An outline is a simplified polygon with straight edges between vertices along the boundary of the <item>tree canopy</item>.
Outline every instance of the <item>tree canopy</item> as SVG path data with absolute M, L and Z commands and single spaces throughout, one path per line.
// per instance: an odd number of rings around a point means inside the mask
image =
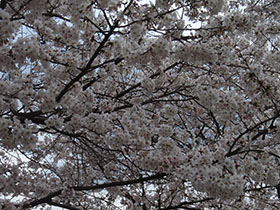
M 280 186 L 279 182 L 280 166 L 280 38 L 280 2 L 276 0 L 157 0 L 153 1 L 123 0 L 1 0 L 0 7 L 0 203 L 0 209 L 51 209 L 55 206 L 65 209 L 113 209 L 158 210 L 183 209 L 279 209 Z

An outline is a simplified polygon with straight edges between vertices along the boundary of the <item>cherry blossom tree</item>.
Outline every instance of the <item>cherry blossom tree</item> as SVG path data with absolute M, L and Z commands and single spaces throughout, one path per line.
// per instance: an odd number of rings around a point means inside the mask
M 0 9 L 0 151 L 0 209 L 51 209 L 55 206 L 65 209 L 134 209 L 138 210 L 201 209 L 279 209 L 280 186 L 279 181 L 280 165 L 280 70 L 279 33 L 280 2 L 275 0 L 240 0 L 236 1 L 214 0 L 158 0 L 154 1 L 124 0 L 1 0 Z

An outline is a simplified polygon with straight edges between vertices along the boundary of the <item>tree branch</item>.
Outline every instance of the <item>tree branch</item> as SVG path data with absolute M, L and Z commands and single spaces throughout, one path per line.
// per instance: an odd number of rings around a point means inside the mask
M 164 178 L 167 174 L 163 173 L 159 173 L 151 176 L 145 177 L 143 177 L 138 179 L 123 181 L 107 183 L 98 185 L 90 186 L 79 186 L 69 187 L 69 189 L 72 189 L 76 191 L 91 191 L 99 189 L 103 189 L 111 187 L 123 186 L 128 185 L 146 182 L 152 180 L 160 179 Z M 61 189 L 55 192 L 51 193 L 45 197 L 35 200 L 31 202 L 28 202 L 23 205 L 23 208 L 31 208 L 37 206 L 41 204 L 48 203 L 52 203 L 52 198 L 53 198 L 60 195 L 61 194 L 63 190 Z
M 6 5 L 7 5 L 7 1 L 5 0 L 1 0 L 0 7 L 1 9 L 5 9 Z
M 261 125 L 272 120 L 276 120 L 275 119 L 280 117 L 280 113 L 278 113 L 272 117 L 262 121 L 258 123 L 250 128 L 247 129 L 238 136 L 234 141 L 230 147 L 230 148 L 226 155 L 224 156 L 228 157 L 238 154 L 238 152 L 239 152 L 241 148 L 238 148 L 234 150 L 233 149 L 236 144 L 241 137 L 257 128 Z
M 56 102 L 60 102 L 60 101 L 62 98 L 74 84 L 75 83 L 80 80 L 83 76 L 87 74 L 89 69 L 90 69 L 92 64 L 101 51 L 105 44 L 109 39 L 110 37 L 113 33 L 115 28 L 117 27 L 118 23 L 117 21 L 111 28 L 109 32 L 107 33 L 102 41 L 99 45 L 90 59 L 87 64 L 78 75 L 69 82 L 56 97 Z
M 47 202 L 47 204 L 54 206 L 60 207 L 65 209 L 74 210 L 80 210 L 80 209 L 73 207 L 69 205 L 57 203 L 52 201 L 48 201 L 50 202 Z
M 207 201 L 214 200 L 214 198 L 206 198 L 204 199 L 193 201 L 189 201 L 183 202 L 179 204 L 174 206 L 170 206 L 165 208 L 161 208 L 160 210 L 165 210 L 178 209 L 180 208 L 192 210 L 201 210 L 197 208 L 187 207 L 183 207 L 186 205 L 191 205 L 197 203 L 205 202 Z
M 134 85 L 133 85 L 127 89 L 124 90 L 116 95 L 117 96 L 113 97 L 117 99 L 120 98 L 128 93 L 133 90 L 140 86 L 141 86 L 141 82 L 138 83 Z M 181 62 L 177 62 L 173 64 L 166 68 L 164 71 L 165 72 L 171 69 L 180 64 L 182 64 Z M 152 79 L 160 75 L 160 72 L 158 72 L 153 74 L 149 77 Z

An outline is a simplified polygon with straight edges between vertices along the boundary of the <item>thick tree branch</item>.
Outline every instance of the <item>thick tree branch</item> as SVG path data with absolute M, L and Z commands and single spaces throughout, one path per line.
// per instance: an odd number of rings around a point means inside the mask
M 62 98 L 68 91 L 73 85 L 75 83 L 80 80 L 83 76 L 87 74 L 89 69 L 90 69 L 92 64 L 97 57 L 100 53 L 105 44 L 109 39 L 110 37 L 114 32 L 114 31 L 118 26 L 119 20 L 116 20 L 114 24 L 112 25 L 108 25 L 110 26 L 110 30 L 109 31 L 104 37 L 102 41 L 99 45 L 85 67 L 82 70 L 79 74 L 68 83 L 56 97 L 56 101 L 59 102 Z M 133 0 L 131 0 L 125 8 L 123 12 L 124 13 L 126 12 L 133 2 Z M 119 60 L 114 62 L 117 64 L 119 63 Z
M 116 65 L 120 63 L 124 58 L 123 57 L 119 57 L 115 59 L 111 59 L 107 61 L 103 62 L 103 63 L 93 67 L 92 69 L 91 67 L 91 70 L 94 69 L 101 67 L 106 64 L 114 62 L 115 64 Z M 82 89 L 83 89 L 83 91 L 87 90 L 87 88 L 88 88 L 93 84 L 100 79 L 101 79 L 101 76 L 99 75 L 97 76 L 91 80 L 91 81 L 84 85 Z
M 185 207 L 185 205 L 190 205 L 194 204 L 208 201 L 213 200 L 215 199 L 213 198 L 207 198 L 203 199 L 194 201 L 189 201 L 183 202 L 179 204 L 174 206 L 170 206 L 165 208 L 161 208 L 160 210 L 166 210 L 177 209 L 184 208 L 182 209 L 196 210 L 200 210 L 200 208 Z
M 74 84 L 75 83 L 80 80 L 83 76 L 87 74 L 89 69 L 90 69 L 92 64 L 99 54 L 107 41 L 108 41 L 110 37 L 113 33 L 118 24 L 118 22 L 116 22 L 111 28 L 109 32 L 107 33 L 98 47 L 95 51 L 94 53 L 90 59 L 87 64 L 78 75 L 71 80 L 62 90 L 56 97 L 56 101 L 59 102 L 62 98 Z
M 45 121 L 47 118 L 48 117 L 44 116 L 44 113 L 40 111 L 31 112 L 25 113 L 16 112 L 12 111 L 15 116 L 17 116 L 18 119 L 22 122 L 24 122 L 26 119 L 31 121 L 36 124 L 40 124 L 45 125 Z
M 152 180 L 160 179 L 164 178 L 167 174 L 163 173 L 159 173 L 159 174 L 154 175 L 137 179 L 133 180 L 123 181 L 109 183 L 92 186 L 81 186 L 71 188 L 74 189 L 76 191 L 80 191 L 93 190 L 102 189 L 110 187 L 122 186 L 134 184 L 146 182 Z
M 7 1 L 5 0 L 1 0 L 0 7 L 1 9 L 5 9 L 6 5 L 7 5 Z
M 70 189 L 72 189 L 76 191 L 91 191 L 99 189 L 105 189 L 111 187 L 124 186 L 134 184 L 141 183 L 153 180 L 161 179 L 165 177 L 168 174 L 163 173 L 159 173 L 151 176 L 145 177 L 143 177 L 138 179 L 123 181 L 107 183 L 98 185 L 90 186 L 80 186 L 70 187 Z M 60 195 L 61 194 L 63 190 L 61 189 L 57 191 L 52 193 L 51 193 L 45 197 L 35 200 L 31 202 L 27 202 L 27 203 L 23 205 L 23 208 L 29 208 L 37 206 L 41 204 L 48 203 L 52 202 L 52 198 L 53 198 Z

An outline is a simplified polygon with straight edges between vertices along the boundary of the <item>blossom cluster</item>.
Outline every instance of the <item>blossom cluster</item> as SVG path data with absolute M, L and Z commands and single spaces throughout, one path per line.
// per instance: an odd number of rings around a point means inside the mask
M 222 209 L 277 209 L 276 188 L 279 184 L 280 131 L 279 126 L 280 79 L 279 56 L 279 5 L 274 2 L 258 1 L 233 1 L 216 0 L 200 1 L 164 0 L 150 1 L 102 0 L 98 1 L 52 0 L 20 1 L 1 1 L 0 18 L 0 185 L 0 208 L 20 208 L 27 209 L 54 205 L 74 209 L 78 208 L 89 209 L 169 209 L 182 208 L 209 209 L 218 207 Z

